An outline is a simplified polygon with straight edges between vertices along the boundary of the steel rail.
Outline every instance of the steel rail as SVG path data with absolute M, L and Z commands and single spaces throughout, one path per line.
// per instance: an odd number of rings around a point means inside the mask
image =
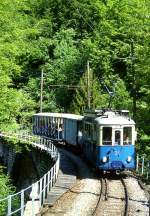
M 104 201 L 108 200 L 108 188 L 107 179 L 105 178 L 101 178 L 100 183 L 101 181 L 101 185 L 100 194 L 98 200 L 96 204 L 96 206 L 92 214 L 92 216 L 95 216 L 97 212 L 97 210 L 99 206 L 102 201 L 103 198 L 103 202 Z
M 128 216 L 129 210 L 129 197 L 127 187 L 125 182 L 123 178 L 121 178 L 121 181 L 124 188 L 125 196 L 125 203 L 124 216 Z

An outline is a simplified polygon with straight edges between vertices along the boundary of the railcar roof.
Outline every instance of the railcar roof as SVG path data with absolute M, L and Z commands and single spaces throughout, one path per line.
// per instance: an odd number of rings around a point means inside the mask
M 46 112 L 44 113 L 38 113 L 33 115 L 33 116 L 46 117 L 44 116 L 53 117 L 57 117 L 60 118 L 58 117 L 63 118 L 71 119 L 82 120 L 83 118 L 83 116 L 79 115 L 72 114 L 66 113 L 50 113 Z
M 126 116 L 114 113 L 115 112 L 105 112 L 104 115 L 101 116 L 96 118 L 95 119 L 96 122 L 101 125 L 135 125 L 135 122 L 128 116 Z

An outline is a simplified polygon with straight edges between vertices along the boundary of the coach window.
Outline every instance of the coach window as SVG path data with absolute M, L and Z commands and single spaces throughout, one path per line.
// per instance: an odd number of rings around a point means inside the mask
M 40 132 L 42 135 L 43 129 L 42 131 L 43 127 L 43 117 L 40 117 L 39 124 L 40 128 Z
M 112 145 L 112 128 L 110 127 L 103 127 L 103 145 Z
M 123 144 L 126 145 L 131 145 L 132 143 L 132 127 L 124 127 L 123 130 Z

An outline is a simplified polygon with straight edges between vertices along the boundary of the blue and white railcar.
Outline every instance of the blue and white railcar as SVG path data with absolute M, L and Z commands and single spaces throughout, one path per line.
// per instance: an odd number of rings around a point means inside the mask
M 135 169 L 135 149 L 134 145 L 136 136 L 135 127 L 135 123 L 128 115 L 128 111 L 114 111 L 108 110 L 106 111 L 102 110 L 98 110 L 94 112 L 87 112 L 83 120 L 83 146 L 82 144 L 83 151 L 86 156 L 98 169 L 108 171 L 116 170 Z

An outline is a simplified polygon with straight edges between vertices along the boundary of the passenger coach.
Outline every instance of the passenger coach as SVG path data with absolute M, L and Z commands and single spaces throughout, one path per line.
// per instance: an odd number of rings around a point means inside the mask
M 73 114 L 63 113 L 38 113 L 33 115 L 33 120 L 32 118 L 33 126 L 33 133 L 37 135 L 44 136 L 48 137 L 54 140 L 63 141 L 64 141 L 69 144 L 72 145 L 76 146 L 78 142 L 78 133 L 80 126 L 82 123 L 83 116 Z

